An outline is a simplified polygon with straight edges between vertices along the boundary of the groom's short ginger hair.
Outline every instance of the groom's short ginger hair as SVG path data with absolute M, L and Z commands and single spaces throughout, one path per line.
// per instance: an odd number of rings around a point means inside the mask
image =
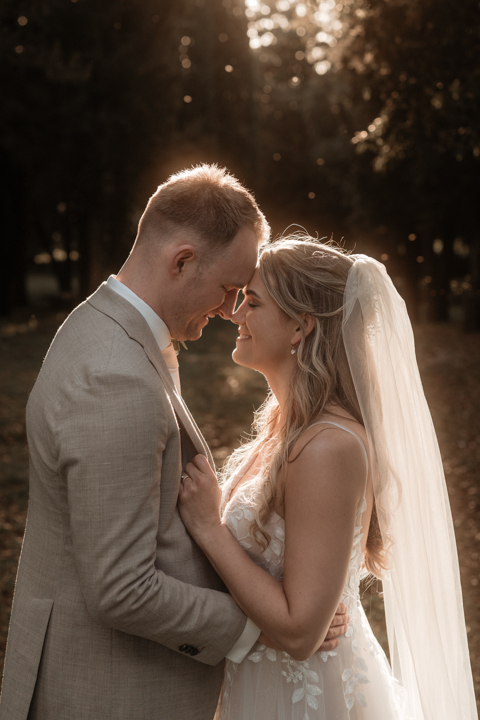
M 138 241 L 144 233 L 150 236 L 154 234 L 158 237 L 170 235 L 180 229 L 187 229 L 196 232 L 212 250 L 229 244 L 240 229 L 246 226 L 251 227 L 257 236 L 259 243 L 264 243 L 269 239 L 270 227 L 251 193 L 233 176 L 224 168 L 213 165 L 202 164 L 173 175 L 161 185 L 150 199 L 140 222 Z

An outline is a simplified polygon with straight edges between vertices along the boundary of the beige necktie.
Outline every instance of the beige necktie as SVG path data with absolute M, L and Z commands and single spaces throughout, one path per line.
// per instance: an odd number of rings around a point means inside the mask
M 169 370 L 177 390 L 178 394 L 181 394 L 181 391 L 177 356 L 172 343 L 170 343 L 162 352 L 163 357 Z

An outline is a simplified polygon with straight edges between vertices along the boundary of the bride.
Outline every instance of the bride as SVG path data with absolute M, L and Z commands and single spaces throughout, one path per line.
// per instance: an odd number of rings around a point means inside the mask
M 187 528 L 224 581 L 236 602 L 262 631 L 259 641 L 242 663 L 227 662 L 217 717 L 223 720 L 473 720 L 477 718 L 463 616 L 457 556 L 440 455 L 416 365 L 411 328 L 404 305 L 382 265 L 365 256 L 348 255 L 338 248 L 294 235 L 269 244 L 262 251 L 257 269 L 244 291 L 245 299 L 232 318 L 240 326 L 233 361 L 265 374 L 271 392 L 256 418 L 254 439 L 234 452 L 227 464 L 222 493 L 205 457 L 199 455 L 188 466 L 180 494 L 180 511 Z M 359 581 L 370 572 L 383 580 L 390 656 L 393 671 L 373 634 L 360 602 Z M 318 652 L 339 601 L 347 606 L 351 624 L 335 651 Z

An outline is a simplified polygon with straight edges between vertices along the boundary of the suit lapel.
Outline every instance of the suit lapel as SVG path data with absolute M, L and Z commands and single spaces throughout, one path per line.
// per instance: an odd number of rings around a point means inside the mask
M 183 400 L 178 394 L 169 370 L 165 362 L 156 340 L 147 323 L 139 311 L 125 299 L 109 288 L 105 282 L 86 300 L 99 311 L 109 316 L 122 327 L 131 339 L 139 343 L 144 349 L 145 353 L 161 379 L 168 397 L 180 422 L 189 436 L 197 452 L 206 456 L 214 468 L 213 459 L 200 431 Z
M 170 373 L 164 361 L 161 353 L 155 340 L 152 335 L 154 347 L 148 347 L 144 344 L 144 349 L 150 361 L 157 371 L 161 378 L 168 396 L 176 413 L 179 420 L 190 437 L 198 453 L 205 455 L 214 468 L 213 460 L 208 447 L 204 440 L 202 435 L 183 399 L 177 392 Z

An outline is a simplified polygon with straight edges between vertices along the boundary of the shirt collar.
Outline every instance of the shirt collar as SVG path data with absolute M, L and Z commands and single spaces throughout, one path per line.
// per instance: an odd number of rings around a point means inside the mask
M 170 333 L 166 325 L 163 321 L 154 311 L 151 307 L 140 298 L 129 288 L 121 282 L 112 274 L 107 281 L 108 287 L 132 304 L 140 313 L 144 318 L 153 334 L 161 351 L 165 350 L 171 342 L 171 338 Z

